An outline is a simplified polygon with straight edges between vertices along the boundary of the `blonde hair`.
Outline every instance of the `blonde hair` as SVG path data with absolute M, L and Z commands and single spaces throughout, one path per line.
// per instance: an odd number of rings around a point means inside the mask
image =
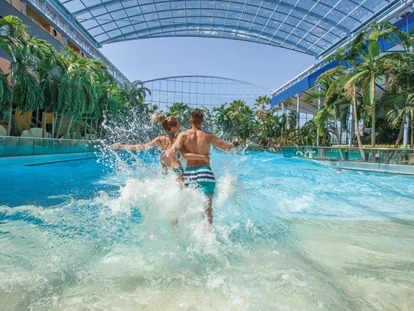
M 162 125 L 165 131 L 170 132 L 171 130 L 171 128 L 176 127 L 179 125 L 179 122 L 177 118 L 173 116 L 167 117 L 167 118 L 162 114 L 158 114 L 153 117 L 152 122 L 159 121 Z

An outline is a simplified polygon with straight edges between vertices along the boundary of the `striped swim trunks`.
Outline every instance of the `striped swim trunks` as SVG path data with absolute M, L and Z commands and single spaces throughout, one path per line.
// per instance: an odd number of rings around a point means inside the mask
M 201 189 L 205 195 L 213 195 L 214 193 L 216 183 L 214 175 L 210 166 L 200 166 L 198 167 L 189 167 L 185 169 L 184 174 L 184 182 L 186 186 L 194 185 Z

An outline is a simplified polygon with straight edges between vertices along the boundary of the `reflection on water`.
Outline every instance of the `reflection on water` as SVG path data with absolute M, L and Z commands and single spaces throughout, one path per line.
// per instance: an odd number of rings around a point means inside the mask
M 87 191 L 71 191 L 70 183 L 61 191 L 33 191 L 34 183 L 29 197 L 13 200 L 1 192 L 0 199 L 15 203 L 0 206 L 0 299 L 3 310 L 306 310 L 411 310 L 414 303 L 414 240 L 413 181 L 412 177 L 348 172 L 341 174 L 322 164 L 299 159 L 285 159 L 278 154 L 256 153 L 237 155 L 214 153 L 213 168 L 218 178 L 218 191 L 214 204 L 214 227 L 210 229 L 203 215 L 205 199 L 196 189 L 180 189 L 173 175 L 160 175 L 153 158 L 148 155 L 128 158 L 124 156 L 101 159 L 99 164 L 91 161 L 78 166 L 63 164 L 44 166 L 43 176 L 56 182 L 56 171 L 71 171 L 74 185 Z M 60 198 L 60 203 L 47 204 L 46 195 Z M 31 199 L 43 203 L 36 205 L 26 204 Z M 7 168 L 5 174 L 17 172 Z M 172 225 L 178 218 L 178 225 Z

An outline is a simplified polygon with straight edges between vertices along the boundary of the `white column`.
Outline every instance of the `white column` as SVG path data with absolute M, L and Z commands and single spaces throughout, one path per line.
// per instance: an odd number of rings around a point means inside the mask
M 403 144 L 403 148 L 407 148 L 408 143 L 408 139 L 409 123 L 409 117 L 407 114 L 406 119 L 404 126 Z
M 301 128 L 300 127 L 300 94 L 298 94 L 296 95 L 297 99 L 297 129 Z
M 353 134 L 353 106 L 351 102 L 350 106 L 349 115 L 349 122 L 348 129 L 349 133 L 348 146 L 351 147 L 352 138 Z
M 321 91 L 321 87 L 320 83 L 317 84 L 318 88 L 318 95 L 319 93 L 318 100 L 318 110 L 320 109 L 321 103 L 320 93 Z M 319 136 L 317 133 L 317 147 L 319 147 Z

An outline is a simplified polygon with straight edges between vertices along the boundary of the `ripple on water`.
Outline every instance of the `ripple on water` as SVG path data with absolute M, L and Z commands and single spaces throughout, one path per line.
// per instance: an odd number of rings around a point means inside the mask
M 0 206 L 0 300 L 5 310 L 170 310 L 410 310 L 414 302 L 414 267 L 411 259 L 414 254 L 413 180 L 409 177 L 350 172 L 339 174 L 328 166 L 316 162 L 285 158 L 271 153 L 248 153 L 239 155 L 213 153 L 213 168 L 218 178 L 218 190 L 215 201 L 214 228 L 208 226 L 203 215 L 205 199 L 196 189 L 180 189 L 174 176 L 159 175 L 155 158 L 140 155 L 125 162 L 119 157 L 107 168 L 108 158 L 100 163 L 89 161 L 79 166 L 60 164 L 28 168 L 6 168 L 4 174 L 19 175 L 23 186 L 16 192 L 25 193 L 24 185 L 30 185 L 26 195 L 20 199 L 1 191 L 0 196 L 7 205 Z M 70 171 L 72 182 L 66 180 L 56 189 L 45 189 L 34 182 L 34 175 L 43 172 L 42 177 L 56 183 L 57 170 L 63 175 Z M 32 200 L 41 204 L 26 204 Z M 178 226 L 172 225 L 178 218 Z

